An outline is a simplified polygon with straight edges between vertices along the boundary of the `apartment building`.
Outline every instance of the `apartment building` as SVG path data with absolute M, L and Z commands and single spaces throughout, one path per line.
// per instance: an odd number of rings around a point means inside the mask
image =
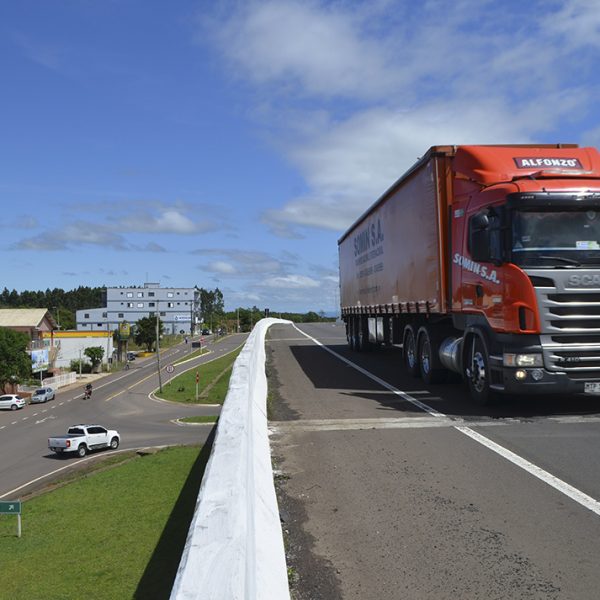
M 200 292 L 198 288 L 161 288 L 159 283 L 146 283 L 141 287 L 129 287 L 107 288 L 106 292 L 105 307 L 86 309 L 76 311 L 76 327 L 78 331 L 114 331 L 124 321 L 132 324 L 144 317 L 155 316 L 158 310 L 166 334 L 189 334 L 198 329 L 200 305 Z

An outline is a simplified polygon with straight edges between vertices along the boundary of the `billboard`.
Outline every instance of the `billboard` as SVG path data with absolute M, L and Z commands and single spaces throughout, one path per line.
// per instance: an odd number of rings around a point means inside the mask
M 120 340 L 125 340 L 129 339 L 131 331 L 131 329 L 130 324 L 126 321 L 122 321 L 124 322 L 119 323 L 118 335 Z
M 31 350 L 32 368 L 32 372 L 35 373 L 47 370 L 49 366 L 49 357 L 48 348 L 43 348 L 45 349 Z

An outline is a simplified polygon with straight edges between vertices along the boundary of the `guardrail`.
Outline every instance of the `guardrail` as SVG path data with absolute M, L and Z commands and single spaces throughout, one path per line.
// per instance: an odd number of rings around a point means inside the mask
M 257 323 L 234 364 L 228 392 L 221 411 L 211 456 L 207 465 L 196 508 L 171 595 L 171 600 L 289 600 L 289 591 L 283 539 L 276 498 L 269 445 L 266 409 L 267 388 L 264 340 L 268 328 L 275 323 L 291 324 L 284 320 L 268 318 Z

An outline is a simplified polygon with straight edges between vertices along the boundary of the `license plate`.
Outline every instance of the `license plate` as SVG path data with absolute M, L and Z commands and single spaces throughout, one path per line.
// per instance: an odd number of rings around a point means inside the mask
M 584 387 L 584 392 L 589 394 L 593 394 L 600 395 L 600 382 L 585 382 Z

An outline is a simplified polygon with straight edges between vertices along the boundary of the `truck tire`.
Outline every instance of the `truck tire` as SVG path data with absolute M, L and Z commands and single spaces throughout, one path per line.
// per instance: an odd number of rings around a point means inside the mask
M 117 437 L 113 437 L 110 442 L 110 448 L 114 450 L 116 450 L 119 446 L 119 440 Z
M 490 380 L 489 357 L 487 349 L 485 344 L 479 336 L 475 335 L 470 338 L 464 364 L 464 374 L 472 400 L 479 405 L 484 406 L 489 405 L 494 400 L 494 396 L 490 388 Z
M 87 453 L 87 448 L 85 444 L 81 444 L 78 448 L 77 451 L 77 455 L 81 458 L 85 457 Z
M 403 339 L 403 359 L 406 370 L 412 376 L 416 378 L 421 376 L 418 354 L 417 341 L 417 335 L 416 328 L 412 325 L 407 325 L 404 330 Z
M 418 353 L 420 372 L 421 377 L 426 384 L 435 384 L 444 382 L 447 378 L 448 371 L 441 365 L 439 357 L 439 344 L 428 326 L 424 326 L 419 329 L 418 336 Z

